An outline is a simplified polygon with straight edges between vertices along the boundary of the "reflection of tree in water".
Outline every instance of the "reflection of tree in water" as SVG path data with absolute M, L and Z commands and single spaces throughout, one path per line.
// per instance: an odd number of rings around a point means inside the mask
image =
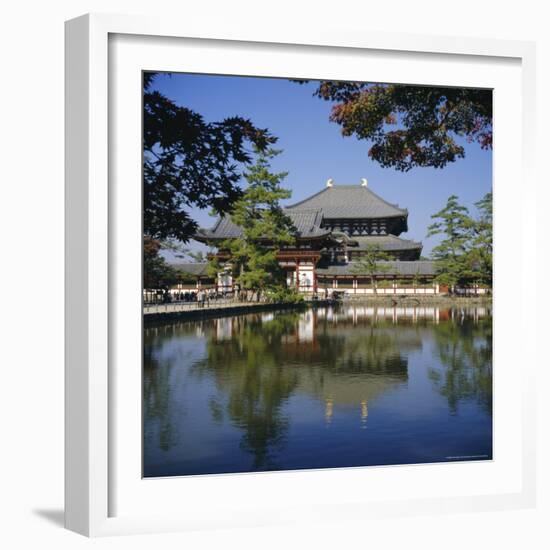
M 145 330 L 144 335 L 144 354 L 143 363 L 144 367 L 143 380 L 143 406 L 147 421 L 157 419 L 159 424 L 159 445 L 162 450 L 167 451 L 175 444 L 175 437 L 170 416 L 170 391 L 171 387 L 170 380 L 170 367 L 156 358 L 162 343 L 156 342 L 152 333 Z M 143 436 L 148 437 L 147 432 Z
M 451 322 L 434 325 L 434 331 L 437 355 L 445 369 L 441 372 L 435 369 L 431 370 L 430 377 L 442 395 L 446 397 L 453 414 L 457 412 L 460 401 L 468 399 L 476 399 L 488 413 L 492 414 L 492 322 L 490 318 L 480 320 L 476 323 L 473 319 L 466 317 L 457 322 Z
M 396 324 L 391 321 L 340 317 L 334 321 L 310 311 L 309 317 L 314 325 L 305 326 L 305 313 L 253 314 L 147 328 L 144 333 L 144 407 L 147 423 L 153 422 L 155 427 L 148 436 L 159 434 L 161 448 L 167 450 L 177 443 L 177 427 L 184 424 L 179 417 L 185 413 L 185 403 L 178 400 L 176 376 L 204 376 L 215 382 L 218 392 L 209 402 L 211 419 L 222 424 L 225 419 L 242 431 L 241 448 L 253 457 L 252 470 L 277 469 L 277 457 L 285 442 L 290 423 L 283 408 L 292 394 L 306 395 L 326 406 L 326 414 L 336 414 L 337 407 L 356 407 L 358 415 L 366 416 L 371 400 L 408 381 L 408 352 L 420 349 L 427 332 L 433 333 L 439 359 L 444 368 L 432 371 L 430 375 L 436 387 L 449 401 L 449 405 L 455 412 L 461 399 L 476 398 L 490 411 L 492 402 L 491 321 L 481 319 L 477 324 L 465 317 L 461 325 L 446 321 L 436 325 L 428 321 Z M 182 337 L 191 343 L 196 335 L 206 347 L 206 355 L 197 355 L 192 363 L 182 351 L 190 347 L 164 347 Z
M 318 325 L 317 332 L 317 339 L 319 343 L 317 358 L 327 365 L 330 369 L 349 373 L 394 374 L 400 377 L 407 376 L 407 363 L 401 354 L 403 350 L 403 334 L 395 329 L 372 325 L 358 326 L 340 329 L 333 327 L 328 323 Z M 421 346 L 421 341 L 417 336 L 415 344 Z
M 196 373 L 213 375 L 219 388 L 227 399 L 225 410 L 233 424 L 244 430 L 244 434 L 241 444 L 242 448 L 253 455 L 254 461 L 251 469 L 255 470 L 276 467 L 273 461 L 273 452 L 282 446 L 289 421 L 282 413 L 282 405 L 296 387 L 298 375 L 294 369 L 285 367 L 281 341 L 284 336 L 295 332 L 298 314 L 280 315 L 271 321 L 262 323 L 260 316 L 237 317 L 233 319 L 233 339 L 218 341 L 210 339 L 207 346 L 207 358 L 193 367 Z M 219 401 L 213 400 L 210 404 L 213 418 L 218 421 L 221 417 L 223 408 Z
M 240 446 L 254 457 L 253 469 L 276 468 L 274 453 L 282 448 L 289 423 L 282 410 L 285 401 L 297 390 L 319 398 L 329 396 L 333 405 L 352 403 L 365 408 L 365 401 L 382 393 L 396 383 L 401 383 L 407 379 L 407 360 L 398 352 L 402 343 L 399 331 L 367 326 L 368 332 L 352 327 L 339 332 L 334 325 L 322 322 L 315 328 L 313 341 L 300 341 L 298 334 L 299 313 L 276 314 L 273 320 L 265 321 L 258 314 L 233 318 L 231 337 L 220 340 L 210 338 L 207 345 L 207 358 L 194 366 L 195 374 L 213 376 L 221 395 L 209 404 L 214 421 L 221 421 L 226 414 L 231 422 L 245 432 Z M 414 341 L 414 346 L 421 346 L 420 338 L 416 334 L 409 342 Z
M 165 357 L 161 359 L 164 346 L 178 337 L 190 337 L 203 327 L 203 322 L 196 323 L 181 323 L 146 327 L 143 334 L 143 408 L 146 422 L 150 423 L 156 420 L 158 424 L 159 447 L 166 452 L 177 443 L 178 435 L 172 419 L 173 408 L 172 397 L 175 382 L 172 377 L 173 367 L 177 365 L 181 358 L 176 356 L 171 358 Z M 145 432 L 143 437 L 151 437 L 152 433 Z M 178 414 L 183 413 L 179 409 Z
M 316 330 L 318 346 L 310 362 L 303 365 L 300 390 L 306 393 L 315 395 L 324 400 L 327 408 L 326 418 L 332 417 L 334 409 L 339 406 L 355 406 L 362 416 L 366 416 L 367 404 L 382 394 L 406 382 L 408 378 L 408 358 L 402 352 L 421 346 L 421 339 L 414 330 L 406 333 L 388 325 L 373 326 L 369 322 L 342 326 L 327 322 L 320 322 Z

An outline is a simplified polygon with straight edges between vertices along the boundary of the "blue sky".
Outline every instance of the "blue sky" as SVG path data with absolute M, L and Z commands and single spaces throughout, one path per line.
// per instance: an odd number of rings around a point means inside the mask
M 290 172 L 283 185 L 292 191 L 292 198 L 285 203 L 291 204 L 323 189 L 328 178 L 334 179 L 335 184 L 360 184 L 361 177 L 367 178 L 371 189 L 386 200 L 409 209 L 409 232 L 401 237 L 422 241 L 424 245 L 423 254 L 427 256 L 437 242 L 437 238 L 426 239 L 427 228 L 431 221 L 430 216 L 442 208 L 450 195 L 457 194 L 460 202 L 473 210 L 473 204 L 492 188 L 492 152 L 481 150 L 480 145 L 461 142 L 467 155 L 442 169 L 416 168 L 404 174 L 391 168 L 382 168 L 368 158 L 369 143 L 352 137 L 342 137 L 339 126 L 329 121 L 331 104 L 312 96 L 316 83 L 300 85 L 284 79 L 180 74 L 159 74 L 152 85 L 176 103 L 198 112 L 209 122 L 219 121 L 226 117 L 239 115 L 250 119 L 256 126 L 269 129 L 271 133 L 279 138 L 275 148 L 284 150 L 272 163 L 273 170 Z M 214 222 L 207 212 L 195 210 L 194 216 L 201 226 L 210 227 Z M 198 244 L 190 243 L 189 248 L 202 249 Z

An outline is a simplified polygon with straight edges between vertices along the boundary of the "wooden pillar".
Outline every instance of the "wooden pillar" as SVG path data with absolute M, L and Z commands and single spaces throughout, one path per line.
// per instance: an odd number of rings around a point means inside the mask
M 313 264 L 313 291 L 315 295 L 317 292 L 318 287 L 316 269 L 316 265 L 314 261 Z

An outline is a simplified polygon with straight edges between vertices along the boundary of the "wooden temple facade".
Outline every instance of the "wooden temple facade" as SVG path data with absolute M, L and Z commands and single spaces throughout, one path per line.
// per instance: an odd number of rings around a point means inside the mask
M 359 185 L 335 185 L 331 179 L 322 190 L 306 199 L 285 208 L 296 229 L 296 243 L 294 247 L 282 249 L 278 256 L 280 264 L 286 271 L 288 284 L 296 287 L 302 292 L 330 295 L 336 291 L 348 294 L 368 294 L 374 292 L 371 275 L 361 272 L 358 263 L 362 255 L 374 247 L 386 253 L 392 259 L 381 262 L 383 269 L 376 275 L 376 292 L 380 294 L 437 294 L 440 288 L 434 283 L 435 270 L 433 262 L 420 260 L 422 243 L 400 237 L 408 228 L 408 211 L 388 202 L 373 192 L 364 178 Z M 200 229 L 195 239 L 213 246 L 227 239 L 240 238 L 243 232 L 226 216 L 218 219 L 212 229 Z M 206 274 L 205 264 L 177 264 L 178 268 L 189 275 L 195 275 L 198 286 L 214 288 L 223 292 L 233 290 L 233 281 L 228 273 L 220 273 L 217 281 L 209 280 Z

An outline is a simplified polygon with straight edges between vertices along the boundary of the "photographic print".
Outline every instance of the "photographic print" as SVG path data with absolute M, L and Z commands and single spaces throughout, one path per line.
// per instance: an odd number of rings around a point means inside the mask
M 423 86 L 400 83 L 359 82 L 176 73 L 143 72 L 143 477 L 155 477 L 491 460 L 493 451 L 492 302 L 493 241 L 492 200 L 492 90 Z

